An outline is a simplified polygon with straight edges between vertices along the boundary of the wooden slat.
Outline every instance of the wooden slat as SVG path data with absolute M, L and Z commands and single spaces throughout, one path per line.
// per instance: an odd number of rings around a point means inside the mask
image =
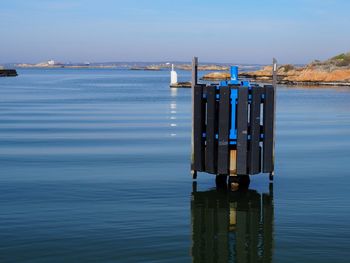
M 253 87 L 251 92 L 252 96 L 252 100 L 250 106 L 250 130 L 249 153 L 249 174 L 257 174 L 261 172 L 261 168 L 260 149 L 259 145 L 260 141 L 260 118 L 261 96 L 261 87 Z
M 217 130 L 218 125 L 217 121 L 216 90 L 216 86 L 208 86 L 207 89 L 207 114 L 206 137 L 205 160 L 205 171 L 209 173 L 216 174 L 217 170 L 217 141 L 215 137 Z
M 205 104 L 203 100 L 203 86 L 197 84 L 194 88 L 194 118 L 193 122 L 194 148 L 194 162 L 193 169 L 196 171 L 204 171 L 204 139 L 202 135 L 205 130 Z
M 248 125 L 248 87 L 238 87 L 238 93 L 237 116 L 237 175 L 244 175 L 248 174 L 247 167 L 247 153 L 248 147 L 247 149 Z
M 274 160 L 273 151 L 274 129 L 274 89 L 272 85 L 267 85 L 264 87 L 265 89 L 264 107 L 263 124 L 264 137 L 263 144 L 263 173 L 270 173 L 274 171 Z
M 231 109 L 230 100 L 230 87 L 220 87 L 219 113 L 219 123 L 218 127 L 219 131 L 218 130 L 219 135 L 218 150 L 218 169 L 217 173 L 222 175 L 229 174 L 229 133 L 231 116 L 230 115 L 230 107 Z

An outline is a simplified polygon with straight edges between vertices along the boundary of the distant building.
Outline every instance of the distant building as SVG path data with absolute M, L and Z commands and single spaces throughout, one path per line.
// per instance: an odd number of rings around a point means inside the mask
M 52 66 L 56 64 L 54 60 L 50 60 L 46 63 L 51 66 Z

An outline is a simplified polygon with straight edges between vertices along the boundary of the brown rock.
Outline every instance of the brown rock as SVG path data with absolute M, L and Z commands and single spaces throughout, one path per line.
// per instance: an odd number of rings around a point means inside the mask
M 329 84 L 336 83 L 341 83 L 345 84 L 349 83 L 350 79 L 350 53 L 346 54 L 342 54 L 323 62 L 315 61 L 311 63 L 304 67 L 297 67 L 289 64 L 279 66 L 277 73 L 279 81 L 283 83 L 316 83 L 314 84 L 322 83 Z M 259 70 L 252 72 L 245 72 L 240 74 L 240 76 L 251 78 L 257 80 L 272 80 L 272 66 L 267 66 Z
M 231 76 L 230 73 L 226 72 L 211 72 L 213 73 L 209 73 L 205 75 L 204 75 L 202 79 L 205 80 L 229 80 Z
M 299 73 L 301 74 L 290 76 L 286 80 L 292 81 L 296 81 L 315 82 L 339 82 L 348 81 L 350 78 L 350 69 L 337 69 L 330 72 L 321 70 L 307 69 L 304 70 Z

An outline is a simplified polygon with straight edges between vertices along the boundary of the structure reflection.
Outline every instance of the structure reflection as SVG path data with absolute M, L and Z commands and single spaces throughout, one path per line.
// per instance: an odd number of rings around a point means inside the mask
M 193 262 L 272 262 L 273 246 L 273 229 L 274 215 L 273 196 L 272 185 L 268 194 L 261 194 L 254 190 L 231 192 L 223 190 L 213 190 L 202 192 L 193 191 L 191 204 L 192 224 L 192 254 Z

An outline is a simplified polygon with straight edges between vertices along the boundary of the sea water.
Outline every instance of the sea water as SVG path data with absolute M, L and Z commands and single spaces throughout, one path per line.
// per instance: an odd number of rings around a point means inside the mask
M 190 170 L 191 104 L 190 89 L 169 89 L 169 71 L 134 71 L 111 69 L 21 69 L 17 78 L 0 78 L 0 262 L 315 262 L 350 262 L 350 88 L 338 87 L 326 88 L 278 87 L 277 102 L 276 174 L 274 183 L 270 185 L 267 175 L 252 176 L 249 191 L 232 194 L 216 190 L 213 175 L 199 174 L 197 186 L 193 185 Z M 190 80 L 190 72 L 179 71 L 179 81 Z

